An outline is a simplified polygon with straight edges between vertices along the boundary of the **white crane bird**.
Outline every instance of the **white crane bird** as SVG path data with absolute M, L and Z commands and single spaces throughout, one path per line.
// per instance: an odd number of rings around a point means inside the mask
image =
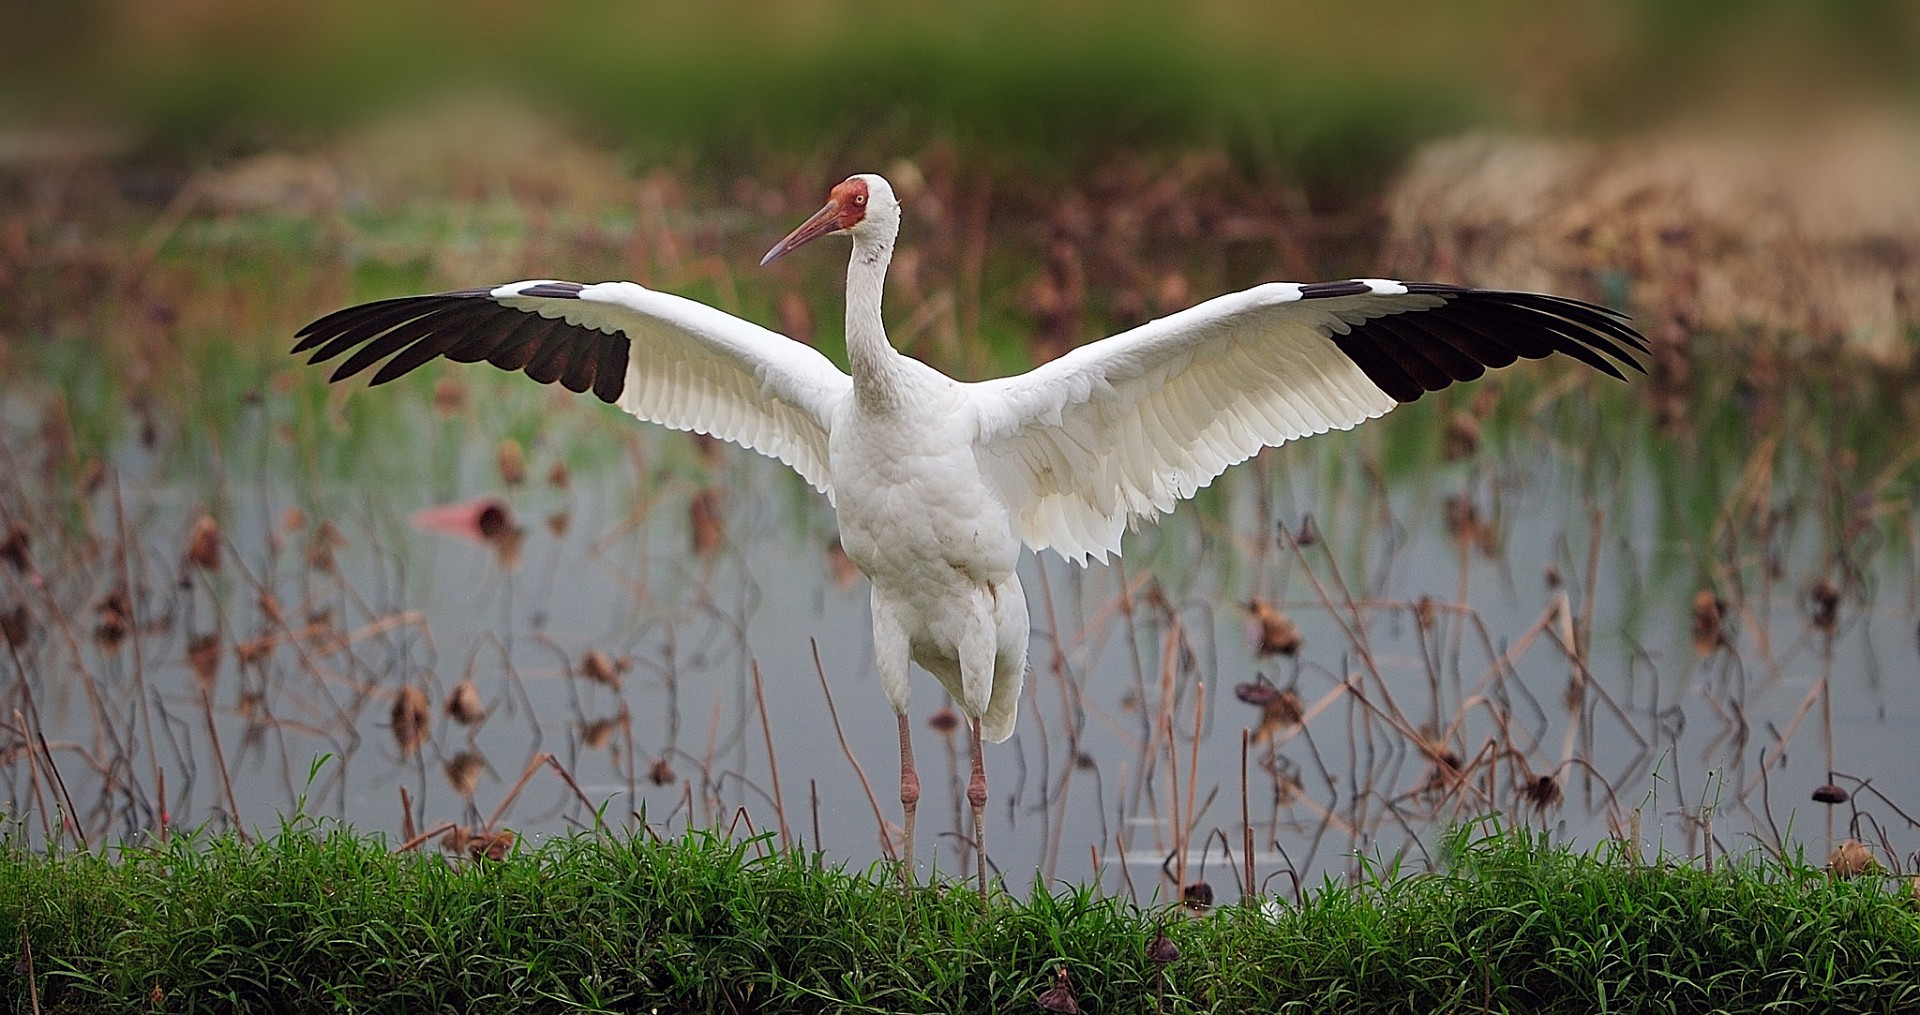
M 712 435 L 767 454 L 791 466 L 835 505 L 845 554 L 870 578 L 875 667 L 898 720 L 904 825 L 903 878 L 913 878 L 913 828 L 919 791 L 908 721 L 910 659 L 932 673 L 970 719 L 972 772 L 968 785 L 981 890 L 985 890 L 983 741 L 1010 737 L 1027 662 L 1030 617 L 1016 570 L 1022 544 L 1080 562 L 1118 552 L 1128 522 L 1164 513 L 1261 448 L 1361 422 L 1491 368 L 1562 352 L 1622 380 L 1615 362 L 1637 370 L 1646 341 L 1615 311 L 1558 296 L 1373 279 L 1304 284 L 1275 282 L 1223 296 L 1081 348 L 1019 376 L 963 383 L 893 349 L 881 321 L 883 283 L 901 221 L 901 206 L 883 177 L 860 173 L 833 187 L 826 204 L 766 254 L 763 265 L 825 234 L 850 234 L 845 333 L 850 376 L 812 348 L 703 304 L 631 283 L 541 280 L 379 301 L 336 311 L 303 328 L 293 349 L 317 363 L 353 351 L 330 379 L 350 378 L 390 355 L 370 383 L 383 384 L 437 357 L 492 365 L 594 395 L 644 420 Z

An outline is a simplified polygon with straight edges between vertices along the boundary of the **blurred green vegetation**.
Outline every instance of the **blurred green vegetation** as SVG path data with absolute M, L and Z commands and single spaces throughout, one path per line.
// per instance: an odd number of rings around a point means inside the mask
M 1414 142 L 1470 124 L 1493 123 L 1604 131 L 1719 102 L 1763 114 L 1785 104 L 1817 108 L 1838 94 L 1920 94 L 1920 8 L 1903 0 L 1811 4 L 1789 0 L 1484 0 L 1454 4 L 1265 3 L 1241 0 L 875 5 L 839 0 L 752 0 L 703 4 L 449 2 L 157 0 L 11 4 L 0 39 L 0 118 L 29 121 L 77 117 L 135 126 L 150 152 L 189 161 L 307 142 L 389 105 L 447 89 L 510 89 L 619 142 L 638 158 L 730 176 L 804 164 L 829 173 L 852 161 L 875 166 L 943 142 L 1004 175 L 1076 173 L 1116 148 L 1224 148 L 1246 169 L 1331 189 L 1366 188 Z

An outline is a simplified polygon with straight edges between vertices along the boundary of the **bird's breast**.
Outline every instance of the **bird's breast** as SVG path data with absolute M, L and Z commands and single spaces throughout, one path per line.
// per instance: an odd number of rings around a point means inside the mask
M 836 495 L 842 545 L 849 558 L 878 585 L 898 590 L 975 589 L 1003 580 L 1017 565 L 1019 547 L 1006 506 L 979 471 L 969 429 L 956 420 L 923 417 L 910 420 L 852 417 L 837 424 L 829 440 L 829 466 Z

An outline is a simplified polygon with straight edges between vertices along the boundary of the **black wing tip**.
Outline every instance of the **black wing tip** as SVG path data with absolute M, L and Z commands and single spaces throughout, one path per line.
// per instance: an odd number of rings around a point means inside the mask
M 1628 379 L 1614 367 L 1607 357 L 1644 375 L 1647 369 L 1633 353 L 1650 354 L 1650 341 L 1631 325 L 1632 316 L 1621 310 L 1572 297 L 1549 293 L 1451 286 L 1439 283 L 1405 283 L 1409 292 L 1444 296 L 1451 301 L 1523 313 L 1532 327 L 1544 327 L 1586 352 L 1603 353 L 1590 359 L 1562 346 L 1546 351 L 1539 359 L 1556 351 L 1569 354 L 1622 381 Z
M 474 288 L 382 299 L 335 310 L 298 330 L 292 354 L 311 352 L 306 362 L 312 366 L 352 352 L 330 375 L 329 384 L 346 380 L 380 364 L 367 386 L 389 384 L 439 355 L 465 363 L 485 359 L 504 369 L 526 372 L 541 383 L 558 383 L 575 392 L 590 390 L 603 401 L 615 405 L 624 393 L 626 360 L 631 350 L 628 336 L 594 333 L 595 349 L 569 349 L 572 341 L 561 334 L 575 329 L 559 317 L 547 317 L 524 304 L 513 307 L 504 301 L 519 297 L 538 299 L 579 299 L 587 284 L 554 280 L 532 283 L 502 294 L 501 287 Z M 488 321 L 519 319 L 523 326 L 490 327 Z M 530 360 L 545 352 L 537 370 L 529 371 Z M 482 327 L 478 334 L 467 331 L 474 324 Z
M 342 335 L 362 318 L 379 314 L 386 310 L 413 307 L 425 312 L 451 301 L 491 298 L 497 287 L 477 287 L 442 292 L 391 297 L 360 303 L 333 311 L 313 320 L 295 332 L 296 343 L 290 350 L 290 354 L 298 354 Z
M 1346 335 L 1330 336 L 1388 396 L 1403 404 L 1484 372 L 1463 370 L 1462 358 L 1484 367 L 1505 366 L 1515 358 L 1541 359 L 1560 352 L 1620 381 L 1628 380 L 1621 365 L 1645 375 L 1647 368 L 1635 354 L 1650 353 L 1649 341 L 1630 324 L 1630 315 L 1609 307 L 1555 294 L 1479 288 L 1446 283 L 1379 279 L 1354 279 L 1300 285 L 1300 299 L 1392 295 L 1394 286 L 1403 294 L 1441 297 L 1442 304 L 1354 323 Z

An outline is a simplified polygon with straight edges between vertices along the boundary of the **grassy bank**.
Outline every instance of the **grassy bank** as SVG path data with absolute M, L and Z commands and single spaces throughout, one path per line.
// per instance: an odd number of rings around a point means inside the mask
M 1901 1011 L 1920 1003 L 1920 910 L 1886 878 L 1836 882 L 1805 864 L 1644 865 L 1616 851 L 1572 854 L 1524 835 L 1456 841 L 1448 874 L 1378 878 L 1357 888 L 1328 886 L 1266 913 L 1229 907 L 1198 920 L 1068 889 L 988 900 L 945 887 L 904 898 L 887 880 L 700 834 L 667 843 L 580 836 L 472 864 L 408 853 L 338 830 L 299 829 L 251 845 L 232 838 L 55 858 L 12 851 L 0 866 L 0 941 L 31 949 L 0 964 L 0 1005 L 22 1012 L 183 1011 L 1035 1011 L 1063 968 L 1081 1011 Z M 1162 930 L 1178 956 L 1163 948 L 1148 947 Z

